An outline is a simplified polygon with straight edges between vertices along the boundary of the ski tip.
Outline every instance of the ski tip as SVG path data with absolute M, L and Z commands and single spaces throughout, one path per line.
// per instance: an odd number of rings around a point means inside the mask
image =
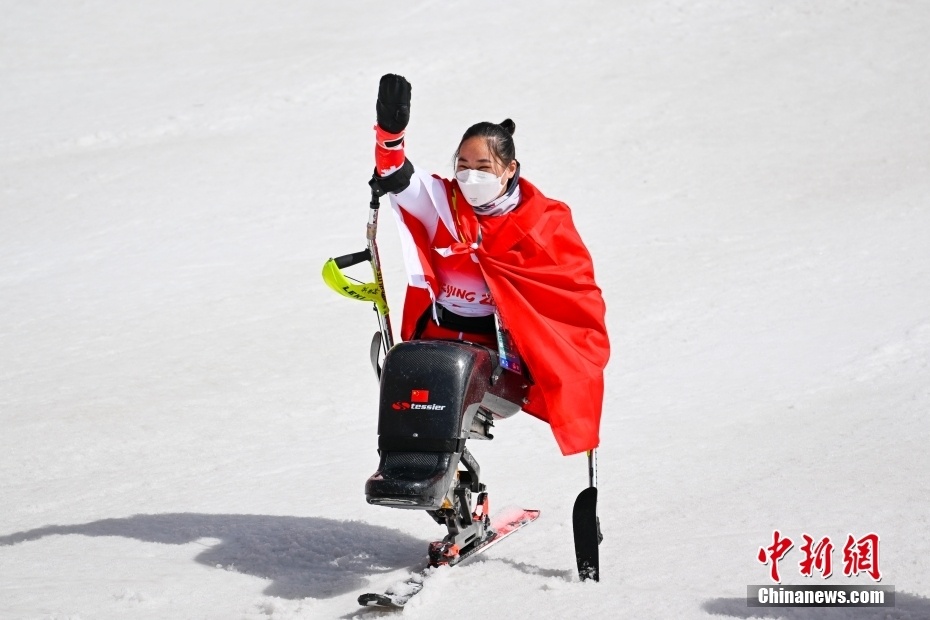
M 597 487 L 587 487 L 579 493 L 576 499 L 575 504 L 576 507 L 581 506 L 586 506 L 596 504 L 597 496 Z
M 366 593 L 359 596 L 357 600 L 360 606 L 371 607 L 389 607 L 396 608 L 403 607 L 403 603 L 399 604 L 390 597 L 384 594 L 372 593 Z
M 526 509 L 513 506 L 509 506 L 492 515 L 492 520 L 500 522 L 515 521 L 513 522 L 528 521 L 532 521 L 538 518 L 540 514 L 540 510 L 536 509 Z

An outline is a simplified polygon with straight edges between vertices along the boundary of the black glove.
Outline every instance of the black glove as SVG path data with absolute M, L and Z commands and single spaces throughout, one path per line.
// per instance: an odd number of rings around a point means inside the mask
M 380 78 L 378 97 L 376 105 L 377 123 L 383 129 L 394 134 L 402 132 L 408 124 L 410 113 L 411 85 L 404 77 L 393 74 L 386 74 Z

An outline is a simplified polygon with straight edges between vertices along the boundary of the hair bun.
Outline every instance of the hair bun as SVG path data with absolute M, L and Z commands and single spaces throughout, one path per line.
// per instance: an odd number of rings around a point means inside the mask
M 512 136 L 515 132 L 515 124 L 513 120 L 508 118 L 500 123 L 500 125 L 506 132 Z

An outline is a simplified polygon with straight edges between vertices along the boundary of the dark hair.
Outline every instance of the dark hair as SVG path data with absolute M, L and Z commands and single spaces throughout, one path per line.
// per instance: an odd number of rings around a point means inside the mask
M 482 137 L 486 139 L 488 147 L 492 154 L 502 165 L 507 166 L 516 159 L 513 135 L 515 131 L 515 122 L 508 118 L 500 123 L 480 122 L 468 128 L 462 138 L 454 154 L 453 165 L 457 164 L 462 144 L 473 137 Z

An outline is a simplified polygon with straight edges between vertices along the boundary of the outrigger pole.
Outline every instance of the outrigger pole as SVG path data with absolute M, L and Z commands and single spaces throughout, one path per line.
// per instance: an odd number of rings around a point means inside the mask
M 597 515 L 597 494 L 596 449 L 587 450 L 589 486 L 577 496 L 573 509 L 573 528 L 577 566 L 580 580 L 588 580 L 599 581 L 599 551 L 598 547 L 603 537 L 601 533 L 599 519 Z
M 372 302 L 378 316 L 379 330 L 373 337 L 370 350 L 371 360 L 376 373 L 380 378 L 379 352 L 386 354 L 394 346 L 394 341 L 377 243 L 378 218 L 380 209 L 380 197 L 385 194 L 374 178 L 369 184 L 371 188 L 371 198 L 366 232 L 367 246 L 365 250 L 329 259 L 324 265 L 322 275 L 328 286 L 338 293 L 352 299 Z M 346 277 L 341 270 L 366 261 L 371 264 L 375 282 L 369 283 L 362 283 Z

